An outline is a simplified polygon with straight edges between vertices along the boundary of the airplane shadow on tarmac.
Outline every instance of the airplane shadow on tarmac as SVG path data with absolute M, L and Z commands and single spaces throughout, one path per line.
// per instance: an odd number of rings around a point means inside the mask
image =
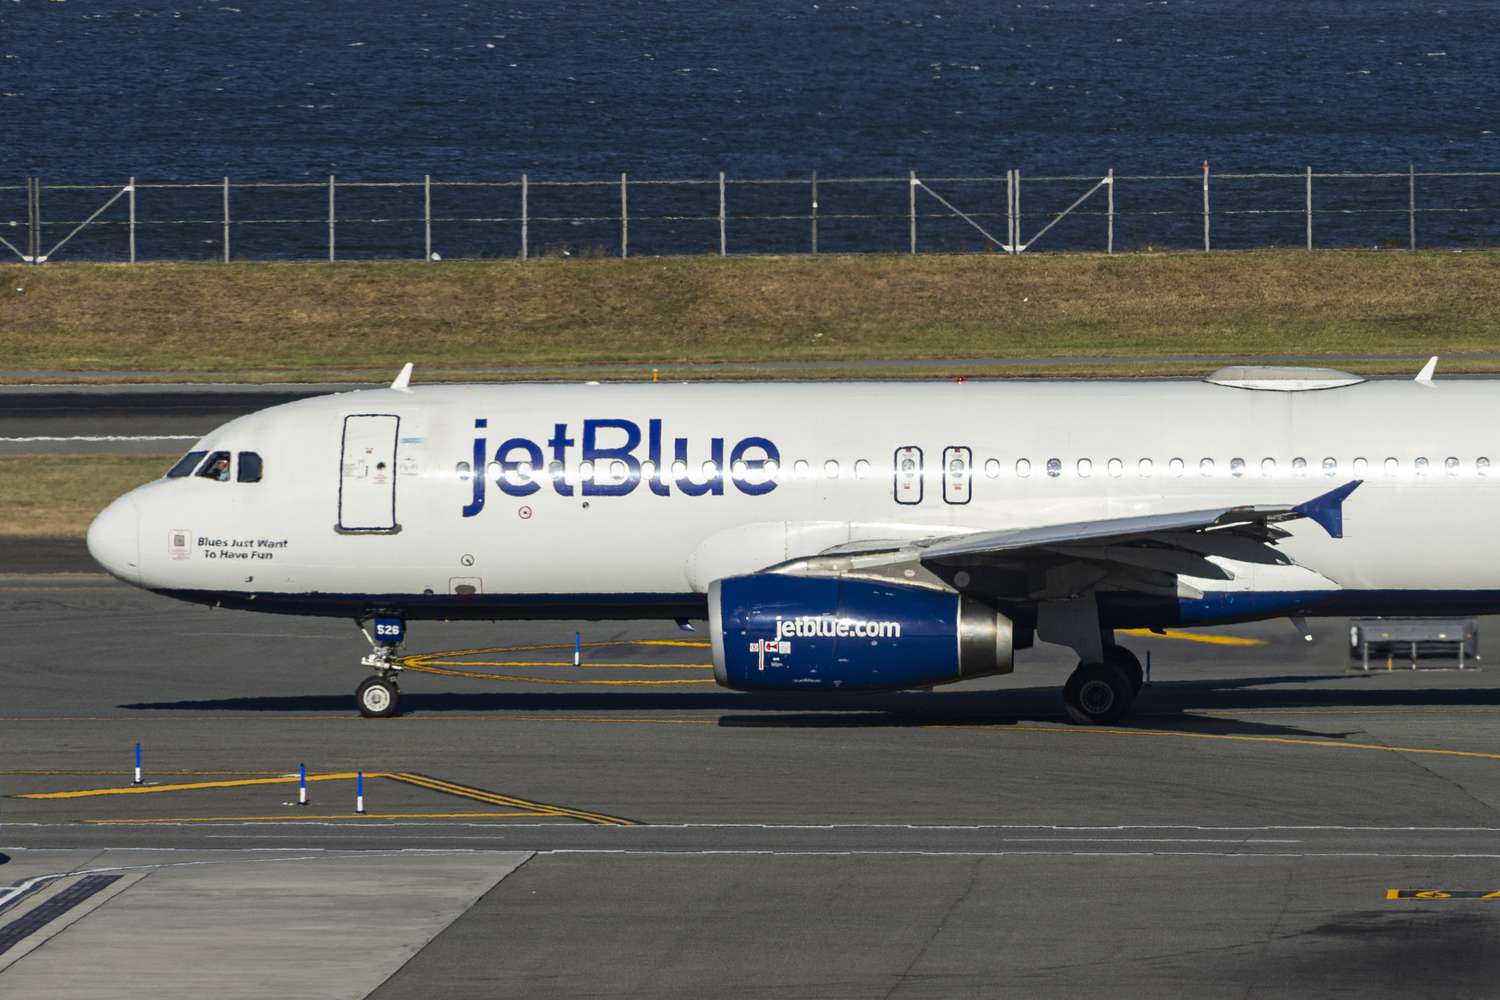
M 719 726 L 756 728 L 875 728 L 941 726 L 1000 726 L 1064 720 L 1058 687 L 1048 686 L 991 691 L 921 691 L 864 695 L 742 694 L 719 690 L 696 692 L 566 691 L 403 693 L 402 707 L 405 714 L 510 712 L 567 713 L 720 712 Z M 1334 739 L 1347 737 L 1360 729 L 1326 731 L 1200 713 L 1232 713 L 1242 710 L 1426 709 L 1500 707 L 1500 689 L 1352 690 L 1347 686 L 1308 688 L 1307 683 L 1336 681 L 1365 682 L 1367 677 L 1329 674 L 1164 682 L 1152 685 L 1142 692 L 1134 712 L 1120 727 L 1213 734 L 1289 735 Z M 348 714 L 353 712 L 352 697 L 342 694 L 247 697 L 124 704 L 121 709 L 146 711 L 314 713 Z M 1295 685 L 1268 690 L 1266 685 Z

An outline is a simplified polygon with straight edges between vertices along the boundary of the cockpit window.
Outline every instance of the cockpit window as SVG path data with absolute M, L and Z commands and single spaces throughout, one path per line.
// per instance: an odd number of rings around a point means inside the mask
M 258 453 L 247 451 L 239 453 L 237 476 L 237 481 L 243 483 L 256 483 L 261 481 L 263 473 L 263 462 L 261 457 Z
M 183 456 L 166 474 L 166 478 L 179 478 L 189 476 L 206 454 L 206 451 L 192 451 Z
M 211 454 L 204 462 L 202 466 L 197 472 L 197 476 L 226 483 L 230 477 L 230 471 L 231 453 L 227 451 L 219 451 Z

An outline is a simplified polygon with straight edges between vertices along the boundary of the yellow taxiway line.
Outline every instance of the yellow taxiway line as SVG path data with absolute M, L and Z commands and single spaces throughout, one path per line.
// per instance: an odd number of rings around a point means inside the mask
M 517 815 L 564 817 L 600 825 L 635 825 L 634 820 L 553 804 L 524 799 L 412 772 L 365 772 L 364 777 L 370 779 L 382 778 L 446 795 L 478 802 L 486 805 L 525 810 Z M 109 796 L 150 794 L 297 783 L 300 776 L 291 774 L 284 776 L 151 785 L 130 786 L 18 794 L 17 798 L 39 800 L 63 800 Z M 307 774 L 308 783 L 356 779 L 357 772 Z
M 139 825 L 242 822 L 248 823 L 263 822 L 345 821 L 407 819 L 531 818 L 538 818 L 538 814 L 528 811 L 510 812 L 377 813 L 353 814 L 305 815 L 294 813 L 279 815 L 148 818 L 86 819 L 84 823 L 90 825 Z
M 1238 636 L 1197 633 L 1173 629 L 1166 629 L 1160 632 L 1153 632 L 1148 629 L 1120 629 L 1121 634 L 1145 638 L 1162 638 L 1214 645 L 1237 647 L 1251 647 L 1267 645 L 1267 640 Z

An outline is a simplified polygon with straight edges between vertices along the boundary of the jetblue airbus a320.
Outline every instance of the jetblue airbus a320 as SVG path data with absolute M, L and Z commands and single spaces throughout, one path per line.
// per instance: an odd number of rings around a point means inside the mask
M 1114 640 L 1114 631 L 1319 615 L 1500 613 L 1500 563 L 1484 540 L 1499 521 L 1500 384 L 1488 379 L 1433 383 L 1431 363 L 1415 381 L 1370 381 L 1329 369 L 1226 368 L 1205 380 L 902 383 L 505 385 L 411 387 L 409 366 L 390 388 L 311 398 L 238 418 L 205 437 L 162 478 L 120 497 L 89 528 L 89 551 L 115 577 L 167 596 L 213 606 L 354 619 L 372 642 L 356 704 L 369 717 L 396 714 L 405 623 L 415 619 L 707 619 L 717 682 L 735 690 L 840 692 L 918 688 L 1012 671 L 1015 653 L 1040 640 L 1073 648 L 1081 661 L 1062 689 L 1067 712 L 1079 723 L 1112 723 L 1127 714 L 1143 681 L 1138 658 Z

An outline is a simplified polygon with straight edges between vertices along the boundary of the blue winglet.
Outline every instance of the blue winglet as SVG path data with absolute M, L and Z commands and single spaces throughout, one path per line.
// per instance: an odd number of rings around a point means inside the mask
M 1302 504 L 1294 506 L 1292 510 L 1296 513 L 1311 519 L 1323 527 L 1332 538 L 1338 539 L 1343 537 L 1342 503 L 1362 484 L 1362 480 L 1354 480 Z

